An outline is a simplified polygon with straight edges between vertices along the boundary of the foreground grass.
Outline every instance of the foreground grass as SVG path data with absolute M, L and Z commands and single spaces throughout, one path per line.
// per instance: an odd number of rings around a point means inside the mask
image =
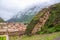
M 6 40 L 6 36 L 0 36 L 0 40 Z
M 44 34 L 38 35 L 26 36 L 26 35 L 19 37 L 18 36 L 10 37 L 10 40 L 52 40 L 60 36 L 60 32 L 55 32 L 57 33 L 48 34 Z

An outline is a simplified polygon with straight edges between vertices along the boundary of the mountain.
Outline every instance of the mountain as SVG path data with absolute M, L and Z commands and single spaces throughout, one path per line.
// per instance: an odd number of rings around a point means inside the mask
M 9 22 L 30 22 L 34 15 L 37 15 L 35 14 L 39 11 L 40 7 L 38 6 L 35 6 L 31 7 L 26 9 L 26 10 L 18 12 L 17 15 L 13 16 L 10 20 L 7 21 Z
M 21 22 L 30 23 L 30 22 L 35 15 L 41 10 L 43 10 L 41 9 L 49 6 L 53 4 L 47 4 L 43 3 L 43 4 L 34 5 L 25 9 L 25 10 L 20 11 L 10 19 L 6 22 Z
M 0 16 L 0 22 L 4 22 L 4 21 Z
M 48 20 L 46 20 L 45 24 L 39 28 L 39 29 L 41 29 L 41 30 L 37 31 L 38 34 L 43 34 L 43 33 L 52 33 L 52 32 L 57 32 L 60 31 L 60 3 L 49 6 L 51 7 L 45 8 L 38 12 L 37 15 L 36 14 L 28 26 L 27 25 L 26 34 L 31 34 L 32 30 L 35 28 L 35 29 L 38 28 L 38 26 L 40 26 L 41 24 L 38 25 L 37 27 L 35 25 L 41 22 L 39 20 L 43 20 L 39 18 L 43 17 L 44 14 L 47 13 L 47 10 L 50 10 L 48 11 L 50 13 L 50 16 L 49 16 Z M 35 27 L 36 27 L 36 28 Z M 37 29 L 38 30 L 38 29 Z M 36 30 L 35 31 L 36 31 Z

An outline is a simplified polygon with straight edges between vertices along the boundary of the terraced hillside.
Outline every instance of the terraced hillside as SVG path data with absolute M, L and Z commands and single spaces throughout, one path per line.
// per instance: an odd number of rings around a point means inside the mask
M 26 31 L 27 34 L 31 34 L 37 23 L 38 24 L 40 21 L 39 20 L 43 20 L 40 18 L 44 16 L 44 13 L 47 13 L 47 10 L 50 10 L 48 11 L 50 14 L 49 18 L 46 21 L 45 23 L 43 23 L 44 25 L 41 26 L 41 28 L 38 28 L 39 25 L 41 24 L 39 24 L 36 28 L 37 30 L 39 30 L 39 31 L 36 31 L 35 33 L 39 33 L 40 34 L 40 33 L 52 33 L 52 32 L 57 32 L 57 31 L 60 31 L 60 3 L 53 5 L 47 8 L 42 9 L 42 11 L 38 12 L 38 14 L 35 16 L 34 17 L 28 26 Z M 39 29 L 41 29 L 40 31 Z M 46 17 L 47 18 L 47 17 Z M 38 28 L 38 29 L 37 28 Z

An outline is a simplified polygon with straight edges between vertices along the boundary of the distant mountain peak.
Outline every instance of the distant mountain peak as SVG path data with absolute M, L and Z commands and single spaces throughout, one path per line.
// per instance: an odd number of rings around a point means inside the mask
M 40 7 L 38 6 L 35 6 L 28 8 L 25 10 L 24 11 L 20 11 L 14 16 L 9 20 L 7 21 L 10 22 L 30 22 L 34 15 L 37 15 L 35 14 L 39 11 Z

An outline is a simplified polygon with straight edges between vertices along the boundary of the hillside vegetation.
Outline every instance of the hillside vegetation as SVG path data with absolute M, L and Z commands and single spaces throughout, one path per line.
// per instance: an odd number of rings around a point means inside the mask
M 37 34 L 49 33 L 60 31 L 60 3 L 56 4 L 55 4 L 49 7 L 50 8 L 45 8 L 43 9 L 39 12 L 38 13 L 35 17 L 34 15 L 34 17 L 30 23 L 27 27 L 26 33 L 29 34 L 30 34 L 33 29 L 38 22 L 39 22 L 39 18 L 44 15 L 44 12 L 42 11 L 45 11 L 49 9 L 50 9 L 50 14 L 49 18 L 44 25 L 45 26 L 42 26 L 40 31 L 36 33 L 39 33 Z
M 1 18 L 0 17 L 0 22 L 4 22 L 5 21 Z

